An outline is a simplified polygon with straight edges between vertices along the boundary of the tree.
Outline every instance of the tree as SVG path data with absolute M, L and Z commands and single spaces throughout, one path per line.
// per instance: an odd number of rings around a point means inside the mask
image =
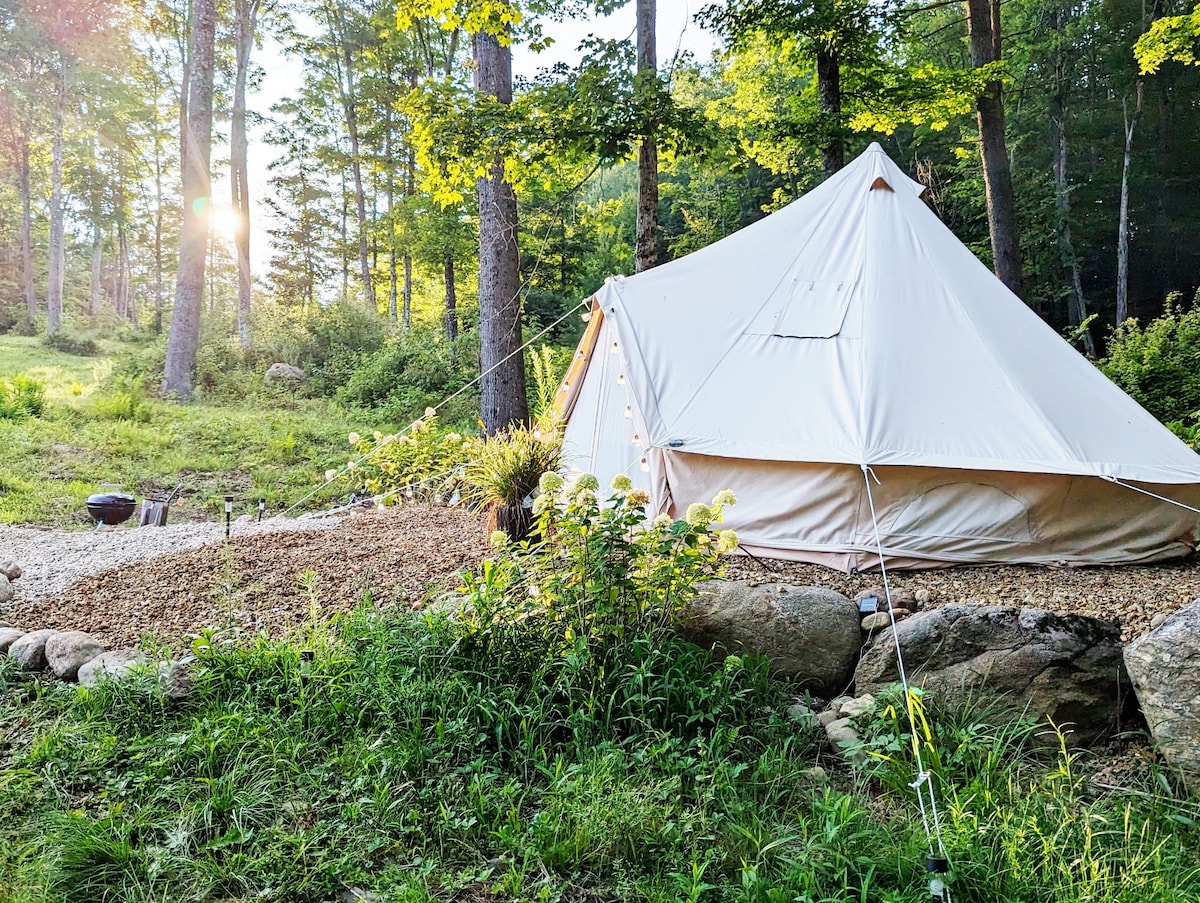
M 657 139 L 652 129 L 641 141 L 638 150 L 638 193 L 635 271 L 640 272 L 653 267 L 659 262 L 658 209 L 659 203 Z M 658 82 L 656 44 L 656 0 L 636 0 L 637 42 L 637 79 L 645 88 L 656 89 Z
M 213 105 L 214 53 L 216 26 L 216 0 L 192 0 L 189 51 L 189 77 L 184 108 L 181 116 L 185 129 L 182 136 L 183 154 L 182 186 L 184 203 L 175 296 L 165 362 L 163 393 L 185 399 L 191 398 L 194 390 L 195 366 L 199 340 L 206 253 L 209 235 L 208 218 L 211 196 L 209 168 Z
M 252 283 L 250 256 L 250 210 L 246 126 L 246 92 L 251 53 L 254 46 L 260 0 L 235 0 L 234 46 L 235 58 L 235 81 L 231 119 L 230 158 L 230 179 L 233 209 L 238 220 L 234 236 L 237 256 L 238 280 L 237 322 L 239 338 L 243 345 L 249 344 Z

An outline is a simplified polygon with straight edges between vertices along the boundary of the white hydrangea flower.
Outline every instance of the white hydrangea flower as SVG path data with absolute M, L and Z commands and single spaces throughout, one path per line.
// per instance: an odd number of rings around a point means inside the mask
M 562 476 L 556 472 L 552 471 L 547 471 L 540 476 L 538 486 L 540 492 L 545 495 L 553 494 L 559 491 L 562 487 L 564 482 Z
M 357 462 L 353 460 L 349 460 L 346 469 L 348 471 L 353 471 L 357 469 Z
M 578 477 L 575 483 L 576 487 L 580 489 L 597 490 L 599 487 L 598 479 L 594 474 L 585 472 Z
M 656 516 L 651 522 L 651 526 L 655 528 L 662 529 L 670 527 L 674 521 L 668 514 L 663 513 Z
M 611 482 L 610 487 L 613 490 L 619 492 L 626 492 L 630 490 L 632 486 L 631 480 L 628 475 L 622 473 L 615 476 Z
M 429 419 L 435 418 L 437 413 L 435 408 L 431 407 L 426 407 L 424 411 L 424 418 Z
M 496 530 L 491 532 L 489 539 L 490 544 L 494 550 L 499 550 L 507 545 L 509 538 L 507 533 L 502 530 Z
M 731 529 L 721 530 L 717 535 L 717 541 L 716 548 L 719 553 L 726 554 L 735 551 L 738 547 L 739 542 L 736 532 Z
M 328 483 L 336 479 L 338 475 L 338 471 L 335 469 L 327 469 L 325 472 L 325 478 Z
M 350 432 L 348 435 L 349 444 L 353 445 L 357 445 L 361 440 L 361 436 L 356 432 Z
M 630 507 L 643 507 L 649 503 L 649 494 L 645 489 L 639 488 L 635 488 L 630 490 L 627 496 L 627 501 Z
M 736 505 L 736 497 L 732 490 L 725 489 L 718 492 L 714 497 L 712 501 L 712 506 L 731 506 Z
M 584 487 L 577 490 L 574 497 L 575 504 L 582 506 L 594 504 L 597 499 L 594 489 Z
M 707 526 L 713 520 L 713 514 L 709 507 L 701 503 L 697 502 L 690 504 L 686 511 L 685 519 L 691 526 Z

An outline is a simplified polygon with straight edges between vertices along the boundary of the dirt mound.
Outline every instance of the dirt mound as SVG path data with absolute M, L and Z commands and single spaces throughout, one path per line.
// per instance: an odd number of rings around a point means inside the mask
M 354 608 L 368 595 L 380 606 L 417 603 L 428 593 L 454 587 L 458 572 L 477 563 L 488 552 L 487 532 L 481 517 L 470 512 L 445 508 L 405 507 L 351 514 L 331 529 L 236 536 L 231 541 L 154 558 L 79 579 L 63 592 L 37 599 L 17 599 L 4 618 L 20 626 L 85 630 L 112 646 L 136 644 L 146 632 L 165 637 L 187 637 L 206 627 L 235 626 L 247 631 L 277 634 L 308 619 L 314 607 L 321 616 Z

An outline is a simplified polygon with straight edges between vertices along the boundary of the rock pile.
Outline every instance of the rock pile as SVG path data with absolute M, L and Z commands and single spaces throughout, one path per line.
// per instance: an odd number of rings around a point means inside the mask
M 64 681 L 76 681 L 82 686 L 93 687 L 103 681 L 123 681 L 147 675 L 169 699 L 181 699 L 190 694 L 192 683 L 187 661 L 161 662 L 155 668 L 149 658 L 136 649 L 107 650 L 105 645 L 85 631 L 42 629 L 26 632 L 0 621 L 0 655 L 7 655 L 22 671 L 47 672 Z

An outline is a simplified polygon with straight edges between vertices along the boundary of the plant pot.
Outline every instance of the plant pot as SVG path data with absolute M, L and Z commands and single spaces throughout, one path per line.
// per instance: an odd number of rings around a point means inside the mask
M 533 530 L 534 522 L 531 509 L 518 504 L 514 505 L 506 503 L 493 503 L 489 511 L 488 522 L 489 530 L 502 530 L 514 541 L 522 541 L 528 538 Z

